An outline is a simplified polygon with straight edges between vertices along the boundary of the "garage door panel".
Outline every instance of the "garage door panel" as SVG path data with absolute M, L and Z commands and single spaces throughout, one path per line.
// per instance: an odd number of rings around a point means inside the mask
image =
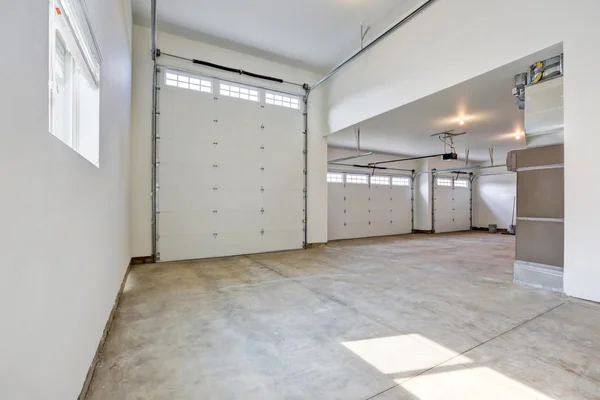
M 259 196 L 260 205 L 266 209 L 276 209 L 278 208 L 285 211 L 286 209 L 280 207 L 281 203 L 292 204 L 291 209 L 303 211 L 304 198 L 302 189 L 296 190 L 284 190 L 280 189 L 278 190 L 266 190 Z
M 218 153 L 211 143 L 202 138 L 199 137 L 188 140 L 174 139 L 161 139 L 160 145 L 157 149 L 157 158 L 161 163 L 176 162 L 180 162 L 189 164 L 193 164 L 193 167 L 198 167 L 199 163 L 208 166 L 212 165 L 218 161 Z
M 215 191 L 217 202 L 216 208 L 230 209 L 237 208 L 248 210 L 260 210 L 262 203 L 260 192 L 257 190 L 241 190 L 236 187 L 230 188 L 224 187 L 220 187 Z M 240 203 L 240 199 L 244 199 L 244 201 Z
M 185 260 L 201 258 L 209 258 L 222 256 L 222 253 L 216 244 L 216 240 L 212 234 L 188 236 L 183 235 L 173 236 L 161 236 L 159 243 L 160 260 L 165 262 L 179 260 Z
M 218 226 L 218 216 L 206 209 L 201 211 L 161 211 L 160 220 L 161 237 L 186 236 L 214 234 Z
M 392 218 L 392 213 L 388 210 L 371 210 L 370 214 L 370 221 L 373 222 L 380 222 L 385 221 L 389 222 Z
M 185 185 L 179 182 L 171 184 L 165 184 L 159 189 L 160 211 L 174 211 L 185 210 L 189 211 L 208 210 L 212 210 L 222 204 L 216 192 L 212 188 L 202 184 Z
M 264 235 L 261 235 L 261 252 L 267 252 L 274 251 L 298 249 L 303 246 L 304 237 L 304 233 L 302 230 L 292 229 L 265 229 Z
M 370 228 L 368 222 L 358 221 L 347 221 L 347 232 L 348 238 L 356 238 L 372 236 L 373 235 L 369 234 Z
M 264 213 L 261 213 L 261 219 L 260 226 L 266 230 L 284 230 L 289 227 L 295 227 L 303 228 L 303 212 L 299 211 L 292 213 L 279 209 L 266 209 Z
M 259 209 L 227 209 L 221 208 L 218 210 L 217 231 L 219 233 L 228 233 L 226 234 L 235 233 L 260 232 L 261 213 Z
M 369 231 L 371 235 L 369 236 L 384 236 L 398 234 L 400 233 L 397 226 L 395 226 L 389 219 L 388 221 L 374 222 L 371 225 Z
M 275 170 L 279 169 L 283 171 L 287 171 L 295 173 L 299 173 L 297 166 L 304 164 L 304 154 L 300 151 L 283 151 L 277 152 L 265 150 L 262 157 L 262 165 L 268 170 Z M 301 168 L 300 173 L 303 172 Z
M 174 162 L 161 162 L 157 169 L 157 175 L 161 188 L 176 185 L 182 185 L 187 186 L 191 185 L 202 184 L 211 187 L 218 182 L 218 176 L 209 163 L 209 161 L 203 160 L 201 163 L 199 159 L 199 163 L 196 165 L 190 163 Z

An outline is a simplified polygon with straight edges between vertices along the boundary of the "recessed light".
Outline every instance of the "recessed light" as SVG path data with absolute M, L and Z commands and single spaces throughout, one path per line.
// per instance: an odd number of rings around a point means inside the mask
M 465 124 L 464 120 L 461 119 L 459 122 L 459 123 L 461 126 Z

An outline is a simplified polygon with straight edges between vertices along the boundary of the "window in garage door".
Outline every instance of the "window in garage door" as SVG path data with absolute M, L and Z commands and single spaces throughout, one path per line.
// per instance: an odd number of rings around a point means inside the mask
M 157 136 L 158 178 L 157 251 L 161 261 L 215 257 L 302 248 L 304 237 L 304 157 L 303 116 L 299 109 L 279 107 L 265 107 L 265 89 L 170 69 L 162 72 L 159 81 L 165 83 L 158 92 Z

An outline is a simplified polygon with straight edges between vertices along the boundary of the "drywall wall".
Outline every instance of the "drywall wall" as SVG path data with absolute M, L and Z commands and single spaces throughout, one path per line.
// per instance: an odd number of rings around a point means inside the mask
M 486 172 L 489 171 L 496 171 L 496 169 L 486 170 L 480 171 L 483 173 L 473 181 L 473 227 L 487 228 L 489 224 L 496 224 L 498 228 L 507 229 L 512 222 L 513 206 L 513 202 L 516 196 L 516 174 L 503 171 L 499 168 L 497 172 Z M 485 176 L 489 173 L 501 173 L 501 175 L 491 175 Z
M 600 145 L 600 136 L 596 135 L 597 125 L 597 94 L 600 88 L 600 76 L 588 74 L 589 66 L 600 63 L 600 53 L 592 50 L 600 46 L 600 33 L 595 16 L 600 15 L 600 3 L 593 0 L 575 0 L 567 2 L 554 2 L 551 7 L 545 0 L 531 0 L 527 2 L 528 8 L 537 10 L 525 16 L 518 29 L 513 29 L 510 22 L 519 15 L 523 2 L 519 0 L 493 1 L 467 0 L 442 0 L 437 2 L 326 83 L 329 131 L 334 132 L 451 86 L 558 43 L 563 42 L 565 58 L 564 98 L 565 120 L 565 192 L 569 194 L 565 202 L 565 292 L 570 295 L 600 302 L 600 264 L 593 262 L 596 258 L 594 229 L 600 222 L 600 214 L 595 206 L 600 202 L 600 190 L 590 190 L 586 183 L 594 180 L 593 153 Z M 440 65 L 440 60 L 456 60 L 458 54 L 460 61 Z
M 133 25 L 133 93 L 132 116 L 132 199 L 132 249 L 134 256 L 148 256 L 152 253 L 151 230 L 152 201 L 150 196 L 151 190 L 151 155 L 152 137 L 151 126 L 152 104 L 152 83 L 151 34 L 148 28 Z M 325 242 L 327 238 L 327 221 L 326 161 L 327 143 L 323 135 L 326 126 L 323 122 L 323 114 L 320 107 L 322 93 L 318 89 L 309 97 L 309 140 L 308 197 L 309 242 Z M 312 73 L 296 68 L 165 33 L 159 31 L 158 40 L 158 47 L 164 52 L 190 58 L 199 58 L 203 60 L 281 78 L 287 81 L 304 83 L 316 81 L 317 76 Z M 295 86 L 268 82 L 213 69 L 197 66 L 191 63 L 164 56 L 158 59 L 160 63 L 223 78 L 303 95 L 303 89 Z
M 117 0 L 86 0 L 90 17 L 103 58 L 100 89 L 100 168 L 96 167 L 48 132 L 48 3 L 43 1 L 12 2 L 7 12 L 0 13 L 0 33 L 12 43 L 3 49 L 3 59 L 11 62 L 0 62 L 0 73 L 6 78 L 0 98 L 0 118 L 4 127 L 0 136 L 0 168 L 3 186 L 0 207 L 4 212 L 0 234 L 2 260 L 0 264 L 0 314 L 3 318 L 0 333 L 0 398 L 26 400 L 63 400 L 78 397 L 130 259 L 129 226 L 129 174 L 131 58 L 129 37 L 131 26 L 130 3 Z

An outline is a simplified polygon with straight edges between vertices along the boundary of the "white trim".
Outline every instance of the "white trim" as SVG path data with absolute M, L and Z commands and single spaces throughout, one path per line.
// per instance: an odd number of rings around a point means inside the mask
M 527 167 L 517 168 L 517 172 L 529 171 L 536 170 L 555 169 L 557 169 L 564 168 L 564 164 L 554 164 L 552 165 L 537 166 Z
M 547 222 L 551 222 L 564 223 L 564 218 L 548 218 L 528 217 L 517 217 L 517 220 L 524 221 L 530 221 Z

